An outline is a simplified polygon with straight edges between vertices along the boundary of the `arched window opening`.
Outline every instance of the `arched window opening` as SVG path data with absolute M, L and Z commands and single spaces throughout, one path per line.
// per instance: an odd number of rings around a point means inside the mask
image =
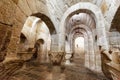
M 75 49 L 80 49 L 80 53 L 82 51 L 84 51 L 84 38 L 82 37 L 77 37 L 75 40 Z
M 25 35 L 22 33 L 21 32 L 20 39 L 20 43 L 25 43 L 26 39 Z
M 74 49 L 75 53 L 74 51 L 75 55 L 73 56 L 77 57 L 80 57 L 82 53 L 83 55 L 84 53 L 84 38 L 82 37 L 77 37 L 74 42 L 74 45 L 75 49 L 74 47 L 75 51 Z
M 28 41 L 26 37 L 23 33 L 21 33 L 20 38 L 19 47 L 18 48 L 18 52 L 28 51 Z
M 73 60 L 75 64 L 80 64 L 84 65 L 85 64 L 85 60 L 84 47 L 84 37 L 77 37 L 74 41 L 74 51 Z
M 33 51 L 34 53 L 31 59 L 31 60 L 35 60 L 40 57 L 38 57 L 39 52 L 43 49 L 42 48 L 41 46 L 44 44 L 44 40 L 42 39 L 38 39 L 40 40 L 37 40 L 34 46 Z

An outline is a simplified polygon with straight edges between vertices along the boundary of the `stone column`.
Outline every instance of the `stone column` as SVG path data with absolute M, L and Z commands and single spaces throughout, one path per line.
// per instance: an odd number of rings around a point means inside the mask
M 96 28 L 97 38 L 97 46 L 99 47 L 100 46 L 104 49 L 109 50 L 108 45 L 106 34 L 106 32 L 105 27 L 98 27 Z M 103 71 L 101 69 L 101 57 L 100 52 L 96 55 L 97 61 L 97 71 L 99 72 Z M 99 26 L 100 26 L 100 25 L 99 24 Z
M 65 56 L 65 63 L 66 65 L 70 65 L 71 64 L 70 60 L 72 55 L 70 54 L 72 53 L 66 53 Z
M 65 34 L 61 33 L 60 32 L 58 36 L 60 37 L 58 38 L 57 36 L 56 39 L 57 37 L 59 42 L 58 41 L 59 46 L 58 44 L 58 49 L 60 52 L 64 52 L 65 50 Z
M 40 54 L 39 55 L 40 59 L 40 63 L 45 63 L 45 59 L 46 49 L 47 51 L 46 47 L 46 43 L 42 44 L 40 44 L 40 52 L 39 50 Z
M 65 49 L 65 54 L 66 52 L 65 57 L 65 63 L 66 65 L 70 65 L 71 63 L 70 64 L 70 59 L 72 55 L 72 52 L 70 51 L 71 49 L 70 48 L 70 44 L 67 40 L 66 42 Z
M 89 44 L 89 58 L 90 62 L 89 60 L 90 64 L 90 68 L 91 70 L 95 70 L 95 55 L 93 45 L 93 40 L 92 36 L 89 36 L 88 42 Z
M 85 39 L 84 38 L 85 42 L 85 67 L 89 68 L 90 63 L 89 62 L 89 50 L 88 41 L 88 37 L 87 36 L 84 37 Z
M 47 43 L 45 43 L 44 46 L 44 55 L 43 53 L 44 58 L 44 62 L 47 63 L 49 62 L 48 57 L 47 47 Z
M 64 35 L 59 35 L 61 34 L 58 35 L 57 33 L 56 35 L 52 35 L 51 48 L 49 52 L 49 54 L 50 62 L 54 65 L 60 65 L 62 61 L 64 56 L 65 46 L 64 41 L 65 41 L 63 37 Z M 61 36 L 61 38 L 59 37 Z
M 98 46 L 102 46 L 102 48 L 108 50 L 108 45 L 107 38 L 106 34 L 105 27 L 99 27 L 101 28 L 96 28 L 97 32 L 96 30 L 98 38 L 97 43 Z
M 59 35 L 57 33 L 56 35 L 52 35 L 51 38 L 51 42 L 50 51 L 54 51 L 55 52 L 59 51 Z
M 19 44 L 20 38 L 19 39 L 21 32 L 21 31 L 23 24 L 16 22 L 14 26 L 13 26 L 11 31 L 12 33 L 10 41 L 7 48 L 7 53 L 5 61 L 6 59 L 7 61 L 10 60 L 18 59 L 17 56 L 17 49 Z

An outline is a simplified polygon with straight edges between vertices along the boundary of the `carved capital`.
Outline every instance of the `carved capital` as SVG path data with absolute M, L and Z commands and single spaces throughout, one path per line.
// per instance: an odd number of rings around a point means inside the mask
M 62 61 L 64 56 L 64 52 L 49 52 L 49 55 L 48 53 L 50 60 L 50 62 L 54 65 L 60 65 Z

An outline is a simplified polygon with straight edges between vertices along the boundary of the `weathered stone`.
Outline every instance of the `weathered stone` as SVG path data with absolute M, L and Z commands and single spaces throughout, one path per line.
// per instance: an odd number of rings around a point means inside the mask
M 22 23 L 25 23 L 25 21 L 27 17 L 20 9 L 19 7 L 16 7 L 15 12 L 15 16 L 14 14 L 15 18 L 14 24 L 16 20 Z
M 60 65 L 64 56 L 64 52 L 49 52 L 50 62 L 54 65 Z
M 32 13 L 32 12 L 27 1 L 28 0 L 19 0 L 18 4 L 17 5 L 19 8 L 26 16 L 30 16 Z
M 9 1 L 7 0 L 1 0 L 0 3 L 1 3 L 0 8 L 1 8 L 0 13 L 0 20 L 1 18 L 0 22 L 5 23 L 11 25 L 13 24 L 15 11 L 16 8 L 14 3 L 10 0 Z
M 99 73 L 104 73 L 109 79 L 115 78 L 120 79 L 116 76 L 120 76 L 119 69 L 120 55 L 119 51 L 120 47 L 120 28 L 119 30 L 120 22 L 120 14 L 119 12 L 120 0 L 0 0 L 0 80 L 17 80 L 17 79 L 21 80 L 25 79 L 26 80 L 40 80 L 38 79 L 45 80 L 55 80 L 53 79 L 62 80 L 82 80 L 80 79 L 86 80 L 90 79 L 91 80 L 98 80 L 102 78 Z M 84 37 L 84 48 L 79 48 L 76 52 L 75 41 L 77 37 Z M 66 57 L 68 63 L 73 63 L 73 65 L 67 65 L 66 68 L 68 73 L 63 73 L 61 78 L 61 68 L 64 69 L 64 67 L 60 68 L 61 64 L 65 62 L 64 57 Z M 21 68 L 25 60 L 25 67 L 23 71 L 26 70 L 26 72 L 21 72 L 17 74 L 14 78 L 12 73 L 17 72 L 18 68 Z M 49 60 L 55 68 L 52 74 L 50 70 L 47 71 L 45 64 L 49 66 L 46 67 L 52 67 L 48 64 Z M 6 64 L 5 70 L 1 65 L 7 61 L 15 60 L 9 63 L 11 64 Z M 117 47 L 119 52 L 115 52 L 115 50 L 109 51 L 109 48 Z M 99 51 L 99 45 L 106 49 L 106 51 Z M 72 54 L 66 56 L 64 55 L 65 51 Z M 14 62 L 14 61 L 20 59 L 18 60 L 23 60 L 19 63 Z M 93 72 L 100 72 L 94 75 Z M 31 52 L 35 49 L 35 54 Z M 91 70 L 91 71 L 86 70 L 86 67 Z M 36 41 L 40 41 L 38 45 Z M 46 70 L 42 73 L 41 70 Z M 39 65 L 43 66 L 42 69 Z M 31 64 L 30 69 L 28 68 Z M 10 79 L 11 75 L 13 78 Z M 36 49 L 36 44 L 37 44 L 37 48 Z M 10 65 L 14 65 L 10 67 Z M 57 69 L 56 67 L 57 64 Z

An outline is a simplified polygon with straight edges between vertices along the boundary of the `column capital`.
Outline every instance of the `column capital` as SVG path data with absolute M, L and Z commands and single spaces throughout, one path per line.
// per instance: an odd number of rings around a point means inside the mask
M 50 60 L 50 62 L 54 65 L 61 65 L 61 63 L 63 59 L 65 53 L 63 52 L 55 52 L 49 51 L 48 53 Z

